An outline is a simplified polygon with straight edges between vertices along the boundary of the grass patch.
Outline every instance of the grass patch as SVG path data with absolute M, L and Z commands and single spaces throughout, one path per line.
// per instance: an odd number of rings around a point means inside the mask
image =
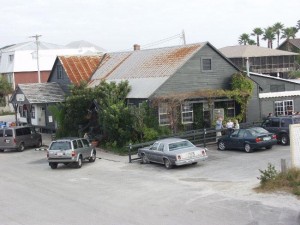
M 278 173 L 275 169 L 270 163 L 265 171 L 261 170 L 260 169 L 261 175 L 258 179 L 260 179 L 260 186 L 254 189 L 258 192 L 271 192 L 282 191 L 294 194 L 295 195 L 300 197 L 300 169 L 296 168 L 291 168 L 289 169 L 285 172 Z
M 9 115 L 13 115 L 16 113 L 13 112 L 1 110 L 0 115 L 1 116 Z

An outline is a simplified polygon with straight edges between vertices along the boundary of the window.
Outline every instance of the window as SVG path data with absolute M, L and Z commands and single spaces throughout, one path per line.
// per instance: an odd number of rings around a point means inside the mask
M 77 149 L 78 148 L 77 141 L 75 140 L 72 141 L 74 149 Z
M 14 58 L 14 55 L 9 55 L 9 62 L 13 62 Z
M 164 148 L 164 144 L 162 143 L 161 143 L 158 148 L 158 152 L 159 151 L 163 152 Z
M 7 129 L 9 130 L 5 130 L 5 135 L 3 136 L 8 137 L 13 137 L 13 133 L 12 129 Z
M 269 122 L 271 122 L 270 125 L 270 127 L 280 127 L 280 122 L 279 118 L 274 118 Z
M 212 59 L 210 58 L 202 58 L 202 70 L 205 71 L 211 71 L 212 69 Z
M 277 116 L 288 115 L 292 115 L 294 111 L 293 104 L 293 100 L 286 100 L 284 101 L 275 101 L 275 115 Z
M 83 144 L 82 144 L 81 140 L 77 140 L 78 148 L 83 148 Z
M 194 123 L 193 122 L 193 104 L 189 103 L 185 103 L 181 105 L 182 122 L 182 124 Z
M 82 140 L 84 147 L 89 147 L 89 143 L 86 139 L 82 139 Z
M 226 113 L 227 117 L 235 117 L 235 102 L 233 101 L 228 101 L 230 102 L 226 102 L 226 108 L 227 112 Z
M 149 150 L 157 150 L 159 143 L 157 142 L 155 142 L 150 148 Z
M 57 79 L 62 79 L 63 75 L 63 70 L 61 65 L 57 65 Z
M 31 118 L 33 118 L 34 120 L 35 116 L 35 108 L 36 107 L 32 106 L 31 113 Z
M 293 124 L 292 119 L 293 118 L 285 118 L 281 120 L 281 127 L 289 127 L 290 124 Z
M 19 106 L 19 110 L 20 116 L 21 117 L 27 118 L 27 109 L 25 105 L 23 106 Z
M 170 119 L 169 117 L 167 104 L 161 104 L 159 107 L 159 125 L 169 125 L 170 123 Z

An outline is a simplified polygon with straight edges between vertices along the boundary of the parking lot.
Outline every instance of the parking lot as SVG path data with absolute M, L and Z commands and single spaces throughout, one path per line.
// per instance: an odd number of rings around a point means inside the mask
M 262 150 L 248 154 L 241 151 L 217 151 L 215 146 L 210 146 L 208 151 L 209 157 L 207 161 L 193 165 L 178 167 L 167 171 L 163 165 L 151 164 L 141 164 L 137 161 L 132 163 L 128 163 L 128 157 L 109 154 L 98 149 L 97 154 L 98 159 L 93 163 L 85 162 L 80 170 L 62 165 L 53 171 L 47 164 L 46 151 L 25 150 L 24 152 L 5 152 L 0 154 L 1 181 L 0 186 L 1 193 L 0 202 L 0 223 L 7 225 L 31 225 L 102 224 L 201 224 L 217 225 L 222 224 L 238 225 L 245 224 L 277 224 L 300 225 L 300 200 L 291 195 L 283 193 L 269 194 L 255 193 L 252 189 L 260 183 L 257 178 L 260 174 L 258 169 L 266 169 L 268 162 L 274 164 L 280 171 L 280 159 L 285 158 L 290 166 L 290 154 L 289 147 L 276 145 L 270 150 Z

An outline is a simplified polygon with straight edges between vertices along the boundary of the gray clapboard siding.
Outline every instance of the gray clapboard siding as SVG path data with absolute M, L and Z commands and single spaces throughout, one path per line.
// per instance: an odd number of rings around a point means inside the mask
M 207 45 L 202 48 L 189 60 L 169 79 L 160 87 L 158 89 L 155 93 L 156 97 L 157 96 L 175 93 L 186 93 L 194 91 L 212 89 L 230 89 L 231 76 L 238 71 L 228 62 L 219 54 Z M 212 71 L 202 71 L 201 62 L 202 58 L 212 58 Z

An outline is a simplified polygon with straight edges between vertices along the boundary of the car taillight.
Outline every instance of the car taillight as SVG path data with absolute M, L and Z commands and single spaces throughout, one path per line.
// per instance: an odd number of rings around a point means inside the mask
M 14 137 L 13 141 L 16 145 L 16 139 Z
M 206 155 L 206 151 L 204 150 L 202 150 L 202 155 Z
M 180 160 L 181 160 L 181 155 L 177 155 L 177 159 Z
M 277 139 L 277 137 L 274 133 L 272 136 L 272 139 Z
M 263 141 L 262 140 L 262 138 L 256 138 L 256 143 Z
M 75 157 L 76 156 L 76 152 L 74 151 L 72 151 L 72 157 Z

